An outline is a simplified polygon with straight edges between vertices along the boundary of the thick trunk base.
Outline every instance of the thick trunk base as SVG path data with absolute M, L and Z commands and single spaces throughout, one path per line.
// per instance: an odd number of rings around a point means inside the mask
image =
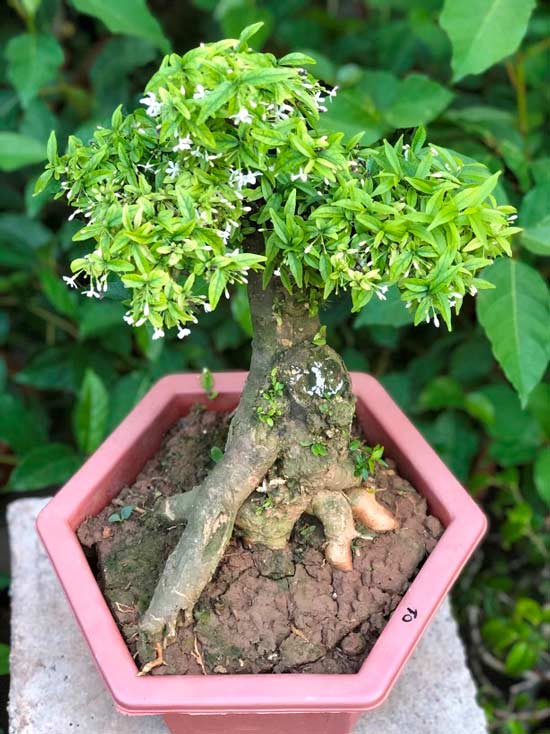
M 396 527 L 387 510 L 376 511 L 376 498 L 364 496 L 349 450 L 350 432 L 355 410 L 349 375 L 341 359 L 330 347 L 313 343 L 319 330 L 318 319 L 281 289 L 271 288 L 264 292 L 253 278 L 250 295 L 255 332 L 250 373 L 237 411 L 231 425 L 224 456 L 204 482 L 190 493 L 163 501 L 158 510 L 170 521 L 186 519 L 187 525 L 177 546 L 169 557 L 148 609 L 141 620 L 140 630 L 151 643 L 174 635 L 180 612 L 189 620 L 195 603 L 218 566 L 235 526 L 248 543 L 261 543 L 273 549 L 284 548 L 296 522 L 305 511 L 321 520 L 326 536 L 326 558 L 341 570 L 351 569 L 351 543 L 358 534 L 354 524 L 354 513 L 360 513 L 361 523 L 368 525 L 369 511 L 379 530 Z

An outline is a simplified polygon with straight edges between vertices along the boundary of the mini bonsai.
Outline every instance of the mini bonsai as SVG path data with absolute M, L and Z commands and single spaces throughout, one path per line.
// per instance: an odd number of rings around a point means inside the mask
M 115 283 L 127 288 L 125 321 L 133 327 L 148 323 L 156 340 L 173 328 L 183 340 L 203 310 L 210 311 L 239 284 L 247 284 L 254 332 L 250 371 L 222 456 L 203 483 L 189 492 L 162 500 L 157 510 L 169 520 L 187 520 L 180 540 L 168 559 L 141 625 L 142 636 L 161 652 L 160 641 L 174 635 L 180 612 L 190 621 L 194 605 L 217 567 L 236 526 L 248 543 L 261 543 L 272 549 L 283 549 L 298 518 L 306 512 L 318 517 L 326 534 L 326 559 L 342 571 L 352 568 L 351 544 L 362 526 L 384 533 L 397 527 L 394 516 L 363 484 L 382 452 L 351 437 L 355 407 L 348 374 L 341 357 L 326 343 L 318 312 L 333 294 L 349 291 L 354 312 L 366 306 L 371 298 L 385 299 L 389 287 L 396 287 L 415 321 L 451 327 L 451 312 L 459 313 L 465 296 L 489 285 L 477 273 L 503 253 L 510 254 L 509 237 L 515 233 L 513 206 L 498 206 L 492 194 L 498 179 L 479 164 L 462 160 L 453 152 L 425 142 L 425 130 L 418 129 L 408 144 L 402 139 L 373 148 L 361 148 L 360 135 L 346 141 L 342 133 L 323 132 L 323 114 L 337 91 L 318 82 L 305 67 L 314 62 L 299 52 L 279 58 L 252 50 L 247 42 L 259 27 L 246 28 L 238 39 L 202 45 L 182 56 L 168 55 L 148 84 L 141 108 L 126 115 L 119 106 L 108 129 L 99 126 L 88 145 L 70 136 L 66 155 L 58 155 L 55 135 L 49 139 L 47 168 L 38 181 L 37 192 L 53 181 L 85 224 L 73 238 L 96 246 L 72 263 L 73 276 L 63 278 L 73 288 L 85 285 L 85 296 L 101 299 Z M 270 513 L 258 513 L 250 496 L 261 487 L 273 489 Z

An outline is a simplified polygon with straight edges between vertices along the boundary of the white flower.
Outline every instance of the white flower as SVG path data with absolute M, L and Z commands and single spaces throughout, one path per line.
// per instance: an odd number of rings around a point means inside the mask
M 75 274 L 73 277 L 65 276 L 63 276 L 63 280 L 70 288 L 74 288 L 77 289 L 78 287 L 75 281 L 77 276 Z
M 471 296 L 475 296 L 476 295 L 478 291 L 476 287 L 475 286 L 471 286 L 469 290 L 469 292 Z
M 189 135 L 184 137 L 180 137 L 177 144 L 173 148 L 173 152 L 182 151 L 191 149 L 191 139 Z
M 138 164 L 138 166 L 143 168 L 143 170 L 147 172 L 151 171 L 155 173 L 157 173 L 156 172 L 152 163 L 150 162 L 145 163 L 147 164 Z
M 191 331 L 190 329 L 180 327 L 178 330 L 177 335 L 178 339 L 182 339 L 190 335 Z
M 246 124 L 250 124 L 253 119 L 248 109 L 242 106 L 237 114 L 229 117 L 237 124 L 243 123 Z
M 178 162 L 174 163 L 173 161 L 169 161 L 169 162 L 166 169 L 166 175 L 173 179 L 179 174 L 180 168 Z
M 328 95 L 331 99 L 335 97 L 336 97 L 339 88 L 338 86 L 334 86 L 331 90 L 328 91 Z
M 152 337 L 153 340 L 157 340 L 164 337 L 165 336 L 165 332 L 160 328 L 155 328 Z
M 517 220 L 518 219 L 518 215 L 517 214 L 513 214 L 507 217 L 508 222 L 513 222 Z
M 290 178 L 291 178 L 292 181 L 300 180 L 304 182 L 308 181 L 308 175 L 304 172 L 303 168 L 300 168 L 298 173 L 296 174 L 291 174 Z
M 444 173 L 440 171 L 437 171 L 430 174 L 430 176 L 434 178 L 442 178 L 444 177 Z
M 230 224 L 226 224 L 224 230 L 218 230 L 218 234 L 222 239 L 225 245 L 227 245 L 232 233 L 232 228 Z
M 127 312 L 123 317 L 123 319 L 126 323 L 130 325 L 134 325 L 134 320 L 130 312 Z
M 82 213 L 82 210 L 78 208 L 74 210 L 68 218 L 68 221 L 72 221 L 78 214 Z
M 234 169 L 230 171 L 230 184 L 236 184 L 238 190 L 247 185 L 256 185 L 256 179 L 262 175 L 261 172 L 254 172 L 250 171 L 248 172 L 244 172 L 240 169 Z
M 150 311 L 149 305 L 148 302 L 145 302 L 143 309 L 143 313 L 146 318 L 149 315 Z
M 151 117 L 156 117 L 160 114 L 161 110 L 162 104 L 156 97 L 155 93 L 149 91 L 141 100 L 140 98 L 140 103 L 146 106 L 146 114 Z
M 197 84 L 195 93 L 193 95 L 193 99 L 203 99 L 206 95 L 207 93 L 205 89 L 202 84 Z
M 207 313 L 208 313 L 212 312 L 212 308 L 210 304 L 211 303 L 205 302 L 203 305 L 204 312 Z
M 319 91 L 315 93 L 314 97 L 314 101 L 319 111 L 327 111 L 328 107 L 324 106 L 325 99 L 320 91 Z
M 95 291 L 92 284 L 91 286 L 90 284 L 89 290 L 85 291 L 83 291 L 83 295 L 87 296 L 89 298 L 101 298 L 101 297 L 100 293 Z

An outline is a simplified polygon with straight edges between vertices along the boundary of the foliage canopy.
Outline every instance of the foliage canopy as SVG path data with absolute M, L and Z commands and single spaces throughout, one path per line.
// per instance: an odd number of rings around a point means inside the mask
M 177 327 L 180 338 L 190 333 L 185 324 L 197 321 L 197 308 L 214 309 L 229 285 L 246 283 L 249 269 L 263 269 L 264 283 L 277 276 L 288 291 L 303 291 L 313 311 L 334 292 L 350 289 L 354 311 L 359 311 L 375 294 L 383 300 L 389 286 L 396 283 L 407 306 L 415 308 L 415 323 L 433 320 L 439 326 L 439 313 L 450 330 L 452 308 L 459 312 L 464 296 L 491 285 L 476 275 L 500 254 L 512 254 L 507 240 L 520 230 L 512 224 L 516 216 L 513 206 L 497 204 L 492 194 L 499 175 L 488 176 L 486 169 L 436 145 L 425 145 L 425 131 L 420 127 L 409 145 L 402 139 L 373 148 L 362 148 L 359 134 L 345 142 L 343 132 L 324 133 L 322 116 L 338 90 L 321 84 L 303 67 L 314 60 L 296 52 L 277 60 L 272 54 L 254 52 L 247 42 L 262 24 L 245 28 L 239 39 L 204 44 L 182 56 L 168 55 L 147 86 L 142 108 L 126 115 L 119 106 L 112 116 L 111 128 L 98 128 L 88 146 L 71 135 L 66 155 L 58 156 L 55 135 L 48 144 L 49 165 L 36 186 L 39 194 L 53 175 L 67 201 L 87 220 L 73 240 L 95 239 L 98 248 L 72 262 L 73 278 L 65 278 L 73 286 L 85 276 L 89 281 L 87 296 L 101 298 L 113 273 L 131 293 L 125 320 L 134 326 L 150 321 L 156 338 L 164 336 L 166 327 Z

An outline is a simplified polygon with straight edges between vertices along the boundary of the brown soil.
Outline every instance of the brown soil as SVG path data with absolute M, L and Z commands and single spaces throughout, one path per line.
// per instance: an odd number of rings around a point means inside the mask
M 195 609 L 193 626 L 180 627 L 176 641 L 165 649 L 166 665 L 152 670 L 153 675 L 177 674 L 298 672 L 321 673 L 352 673 L 358 670 L 427 554 L 433 549 L 443 529 L 437 519 L 427 514 L 426 503 L 407 481 L 397 475 L 390 460 L 387 468 L 379 468 L 371 480 L 378 491 L 377 498 L 390 507 L 400 520 L 400 530 L 354 542 L 354 570 L 348 573 L 333 569 L 324 561 L 322 528 L 315 519 L 304 515 L 296 527 L 288 550 L 273 552 L 262 546 L 246 549 L 238 538 L 233 539 L 213 580 L 208 584 Z M 138 615 L 146 609 L 163 564 L 182 532 L 182 524 L 165 529 L 150 510 L 158 496 L 189 490 L 203 479 L 212 464 L 210 449 L 214 446 L 223 447 L 229 421 L 228 416 L 197 409 L 173 426 L 156 456 L 148 462 L 132 486 L 124 488 L 110 506 L 83 523 L 77 534 L 96 568 L 101 587 L 132 653 L 142 665 L 151 655 L 141 658 L 137 630 Z M 125 506 L 133 507 L 130 517 L 120 523 L 108 519 Z

